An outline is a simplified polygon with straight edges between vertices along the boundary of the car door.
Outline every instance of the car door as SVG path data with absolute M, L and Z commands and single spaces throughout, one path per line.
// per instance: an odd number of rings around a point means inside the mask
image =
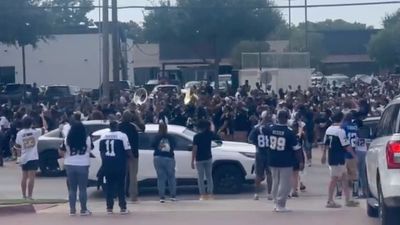
M 144 133 L 139 133 L 139 162 L 138 177 L 138 181 L 141 181 L 151 179 L 156 179 L 157 177 L 153 161 L 153 153 L 154 151 L 152 147 L 152 144 L 155 138 L 156 134 L 157 133 L 151 132 L 148 132 Z
M 368 180 L 371 192 L 377 197 L 377 187 L 376 183 L 377 173 L 379 169 L 379 165 L 383 165 L 378 162 L 386 159 L 386 146 L 391 137 L 396 131 L 399 112 L 400 106 L 399 104 L 395 104 L 389 106 L 384 112 L 379 123 L 377 127 L 376 138 L 372 142 L 366 156 Z
M 192 150 L 191 145 L 192 147 L 192 140 L 187 139 L 187 138 L 175 133 L 170 133 L 173 137 L 175 139 L 176 145 L 174 152 L 175 153 L 176 167 L 176 178 L 182 178 L 180 179 L 191 178 L 196 178 L 197 176 L 197 172 L 191 168 Z

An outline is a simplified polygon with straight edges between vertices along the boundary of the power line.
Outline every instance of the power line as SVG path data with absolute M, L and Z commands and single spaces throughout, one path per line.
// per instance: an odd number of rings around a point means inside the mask
M 172 6 L 156 6 L 134 5 L 128 6 L 119 6 L 118 8 L 119 10 L 136 9 L 154 10 L 161 9 L 217 9 L 215 8 L 224 9 L 283 9 L 287 9 L 290 7 L 287 5 L 274 5 L 263 7 L 252 6 L 244 5 L 239 7 L 235 6 L 230 7 L 230 6 L 219 7 L 203 6 L 194 7 Z M 347 3 L 342 3 L 320 4 L 306 5 L 308 6 L 302 5 L 291 5 L 290 8 L 317 8 L 340 7 L 365 6 L 383 5 L 400 4 L 400 1 L 375 1 L 373 2 Z M 97 6 L 35 6 L 23 8 L 22 9 L 84 9 L 103 8 L 103 6 L 95 5 Z M 13 10 L 21 10 L 20 6 L 19 8 Z M 7 10 L 13 9 L 14 8 L 7 8 Z M 0 12 L 4 10 L 2 9 Z

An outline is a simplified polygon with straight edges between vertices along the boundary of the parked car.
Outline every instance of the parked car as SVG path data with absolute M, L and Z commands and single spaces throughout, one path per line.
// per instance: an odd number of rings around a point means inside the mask
M 0 103 L 4 103 L 11 102 L 12 104 L 16 104 L 20 103 L 24 96 L 24 90 L 25 92 L 25 97 L 30 97 L 32 89 L 32 86 L 29 84 L 24 85 L 22 84 L 7 84 L 2 92 L 1 91 L 0 98 Z
M 175 95 L 178 99 L 181 93 L 181 91 L 179 87 L 180 86 L 167 84 L 165 85 L 159 85 L 155 86 L 152 92 L 150 93 L 149 98 L 152 99 L 160 92 L 165 93 L 169 95 Z
M 253 182 L 255 177 L 254 170 L 255 146 L 245 143 L 223 141 L 220 143 L 214 142 L 212 147 L 213 159 L 213 176 L 216 193 L 238 193 L 241 191 L 243 184 Z M 177 145 L 175 150 L 176 168 L 176 176 L 178 185 L 192 185 L 197 184 L 197 171 L 191 168 L 191 163 L 193 139 L 195 133 L 184 126 L 168 125 L 168 133 L 175 138 Z M 158 125 L 146 125 L 145 133 L 139 133 L 139 149 L 140 159 L 138 177 L 139 185 L 144 186 L 156 184 L 157 175 L 153 165 L 153 150 L 151 146 L 152 142 L 157 134 L 158 130 Z M 91 159 L 91 165 L 89 171 L 89 178 L 92 185 L 97 181 L 100 181 L 99 185 L 103 185 L 103 179 L 97 175 L 101 165 L 101 158 L 99 150 L 99 137 L 109 130 L 105 129 L 93 133 L 94 144 L 95 148 L 91 153 L 96 157 Z
M 149 94 L 152 90 L 153 92 L 154 87 L 155 87 L 160 84 L 159 80 L 155 79 L 156 80 L 149 80 L 144 86 L 144 87 L 147 91 Z
M 46 87 L 44 92 L 43 95 L 43 100 L 47 103 L 48 103 L 52 105 L 56 103 L 58 103 L 58 105 L 62 107 L 68 105 L 66 106 L 74 105 L 76 101 L 77 96 L 78 96 L 80 91 L 79 87 L 74 86 L 62 85 L 51 85 Z
M 399 225 L 400 205 L 400 121 L 400 99 L 396 99 L 390 103 L 385 109 L 377 126 L 373 141 L 371 143 L 366 156 L 366 168 L 369 193 L 367 204 L 367 214 L 372 217 L 380 216 L 382 225 Z
M 58 175 L 62 172 L 58 161 L 59 159 L 58 150 L 63 141 L 64 138 L 62 134 L 60 129 L 55 129 L 41 136 L 38 141 L 39 164 L 39 168 L 43 176 L 49 176 Z M 84 121 L 82 122 L 86 129 L 88 134 L 92 134 L 93 132 L 109 127 L 109 121 L 97 120 L 93 120 L 91 121 Z

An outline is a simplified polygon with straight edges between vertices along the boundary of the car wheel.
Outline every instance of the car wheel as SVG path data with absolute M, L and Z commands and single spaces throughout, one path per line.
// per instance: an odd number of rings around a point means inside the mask
M 56 176 L 61 176 L 65 175 L 65 172 L 60 170 L 60 165 L 59 167 L 58 160 L 59 156 L 57 150 L 49 149 L 51 150 L 46 150 L 40 153 L 39 156 L 39 165 L 40 171 L 42 176 L 47 176 L 51 177 Z
M 216 168 L 213 174 L 213 178 L 215 186 L 215 191 L 216 193 L 225 194 L 233 194 L 240 193 L 240 192 L 242 188 L 244 177 L 243 179 L 243 174 L 241 170 L 238 166 L 232 165 L 221 165 Z
M 384 203 L 384 199 L 382 191 L 380 185 L 379 186 L 379 215 L 381 220 L 381 224 L 384 225 L 399 225 L 398 216 L 398 215 L 400 212 L 399 208 L 391 208 L 385 205 L 387 204 Z

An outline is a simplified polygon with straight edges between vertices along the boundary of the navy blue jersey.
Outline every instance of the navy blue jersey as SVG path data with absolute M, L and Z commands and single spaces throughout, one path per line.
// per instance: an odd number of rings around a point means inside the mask
M 297 160 L 295 157 L 295 151 L 297 151 L 301 148 L 297 140 L 296 134 L 286 125 L 282 125 L 278 124 L 276 125 L 272 125 L 268 131 L 268 136 L 269 144 L 268 142 L 269 150 L 269 165 L 273 167 L 292 167 L 296 164 Z
M 269 145 L 269 140 L 268 133 L 269 127 L 272 125 L 264 125 L 258 124 L 260 125 L 256 125 L 252 130 L 249 135 L 249 141 L 256 146 L 257 152 L 257 153 L 266 154 L 268 153 Z
M 332 166 L 344 165 L 345 163 L 346 150 L 345 148 L 351 144 L 346 136 L 345 130 L 338 126 L 330 126 L 327 130 L 324 139 L 325 146 L 329 147 L 328 148 L 328 163 L 331 167 Z
M 117 131 L 118 132 L 110 132 L 105 134 L 101 136 L 100 141 L 100 150 L 102 161 L 102 165 L 104 172 L 118 171 L 126 169 L 127 155 L 126 151 L 130 151 L 131 149 L 127 135 L 121 132 Z
M 354 151 L 357 146 L 358 138 L 358 128 L 356 124 L 352 122 L 345 122 L 341 125 L 344 130 L 347 138 Z M 350 153 L 346 153 L 346 158 L 350 159 L 353 158 L 351 154 Z

